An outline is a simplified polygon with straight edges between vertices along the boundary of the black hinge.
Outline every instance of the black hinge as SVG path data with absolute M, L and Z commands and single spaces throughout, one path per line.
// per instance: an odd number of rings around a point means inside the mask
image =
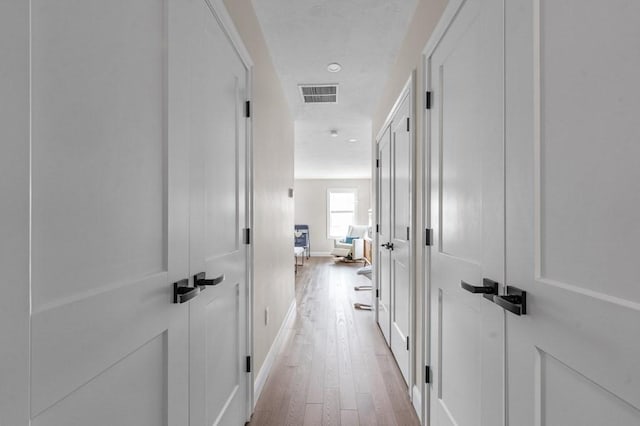
M 406 336 L 406 349 L 409 350 L 409 336 Z
M 410 239 L 410 227 L 407 227 L 406 230 L 406 240 L 409 241 Z
M 430 368 L 427 364 L 425 367 L 425 383 L 431 383 L 431 375 Z
M 246 359 L 246 372 L 249 373 L 251 372 L 251 356 L 247 356 Z
M 376 224 L 376 233 L 379 233 L 379 224 Z
M 407 129 L 406 129 L 408 133 L 410 130 L 410 117 L 407 117 Z
M 251 117 L 251 105 L 250 101 L 246 101 L 245 104 L 245 117 L 247 118 Z
M 379 298 L 379 289 L 376 289 L 376 298 Z
M 378 159 L 376 159 L 376 168 L 379 168 L 380 166 L 380 160 Z
M 243 244 L 249 245 L 251 242 L 251 235 L 250 228 L 244 228 L 243 231 Z
M 425 245 L 427 246 L 431 246 L 433 245 L 432 238 L 432 229 L 428 228 L 425 231 Z
M 429 110 L 431 109 L 432 103 L 432 95 L 430 91 L 427 91 L 426 94 L 425 101 L 426 109 Z

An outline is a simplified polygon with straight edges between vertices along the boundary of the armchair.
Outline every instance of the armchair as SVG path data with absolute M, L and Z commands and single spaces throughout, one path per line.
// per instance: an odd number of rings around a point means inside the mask
M 342 240 L 334 240 L 334 248 L 330 255 L 356 260 L 364 258 L 364 238 L 368 235 L 369 227 L 365 225 L 351 225 L 348 229 L 347 236 Z

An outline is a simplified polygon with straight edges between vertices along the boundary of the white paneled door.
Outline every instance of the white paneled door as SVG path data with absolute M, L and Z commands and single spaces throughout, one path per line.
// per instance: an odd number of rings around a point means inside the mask
M 411 176 L 412 170 L 411 161 L 412 155 L 411 106 L 411 94 L 408 89 L 404 94 L 399 106 L 392 120 L 391 129 L 391 153 L 392 157 L 391 174 L 391 224 L 390 235 L 391 239 L 389 248 L 391 265 L 391 319 L 390 346 L 407 385 L 411 383 L 409 375 L 410 365 L 411 304 L 411 252 L 409 243 L 411 228 Z
M 202 293 L 190 303 L 190 396 L 192 425 L 244 425 L 249 378 L 246 369 L 247 344 L 246 339 L 246 275 L 247 247 L 242 238 L 246 215 L 245 195 L 246 133 L 245 101 L 248 70 L 208 6 L 201 1 L 196 3 L 199 10 L 193 14 L 190 69 L 190 193 L 190 245 L 189 260 L 191 275 L 201 275 L 194 279 L 196 285 L 203 284 Z
M 498 283 L 504 283 L 504 204 L 503 13 L 501 0 L 468 0 L 458 13 L 429 58 L 430 85 L 433 90 L 430 133 L 431 173 L 430 204 L 434 246 L 431 251 L 430 275 L 431 361 L 434 373 L 430 412 L 432 425 L 495 426 L 502 424 L 503 412 L 502 396 L 504 335 L 504 310 L 483 295 L 497 290 Z
M 640 90 L 637 82 L 640 5 L 624 0 L 606 2 L 515 0 L 504 10 L 502 1 L 466 0 L 450 6 L 441 37 L 428 56 L 429 80 L 434 102 L 431 112 L 431 223 L 436 241 L 431 253 L 431 357 L 434 373 L 431 402 L 431 425 L 634 425 L 640 424 L 640 308 L 637 211 L 640 206 L 638 186 L 640 179 L 637 112 L 640 108 Z M 497 280 L 499 294 L 482 298 L 490 284 L 486 279 Z
M 249 122 L 245 115 L 249 79 L 248 60 L 237 41 L 221 2 L 181 0 L 30 1 L 30 9 L 2 8 L 25 19 L 0 19 L 3 25 L 21 21 L 26 42 L 13 46 L 11 37 L 1 42 L 30 53 L 30 60 L 17 65 L 30 77 L 30 92 L 9 101 L 31 107 L 23 112 L 30 120 L 30 137 L 21 142 L 29 147 L 29 157 L 13 143 L 0 146 L 1 157 L 12 159 L 16 169 L 2 170 L 2 176 L 22 182 L 24 195 L 5 201 L 30 207 L 28 218 L 0 217 L 3 236 L 9 223 L 28 223 L 12 237 L 30 248 L 12 255 L 25 271 L 22 281 L 10 284 L 27 297 L 15 299 L 16 309 L 0 312 L 0 320 L 18 324 L 11 344 L 21 356 L 4 355 L 5 335 L 1 335 L 0 422 L 3 426 L 164 426 L 239 425 L 247 421 L 249 376 L 246 372 L 247 348 L 247 246 L 242 239 L 247 223 L 247 155 Z M 201 288 L 192 277 L 204 272 Z M 176 297 L 174 283 L 184 286 Z
M 389 126 L 378 142 L 378 198 L 378 241 L 377 254 L 378 276 L 378 311 L 377 316 L 379 325 L 386 341 L 390 345 L 391 304 L 391 253 L 387 246 L 391 239 L 391 130 Z
M 188 276 L 187 256 L 171 257 L 175 253 L 187 253 L 186 239 L 188 206 L 177 202 L 186 188 L 179 166 L 168 158 L 168 151 L 188 149 L 187 141 L 168 138 L 166 115 L 168 94 L 166 41 L 168 37 L 167 6 L 164 0 L 68 1 L 31 1 L 31 111 L 32 115 L 31 178 L 31 365 L 30 418 L 33 426 L 188 425 L 188 305 L 173 304 L 172 283 Z
M 519 31 L 506 34 L 514 39 L 507 53 L 507 74 L 515 77 L 508 80 L 507 137 L 507 284 L 527 291 L 527 312 L 523 317 L 507 313 L 507 393 L 509 425 L 541 425 L 628 426 L 640 424 L 640 263 L 638 211 L 640 204 L 640 129 L 637 116 L 640 109 L 640 88 L 637 77 L 640 66 L 640 3 L 633 1 L 541 1 L 518 1 L 507 17 Z

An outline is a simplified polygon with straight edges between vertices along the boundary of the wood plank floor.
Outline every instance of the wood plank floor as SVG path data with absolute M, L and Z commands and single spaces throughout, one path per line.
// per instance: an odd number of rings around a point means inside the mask
M 367 278 L 355 274 L 360 265 L 350 264 L 334 264 L 333 259 L 320 257 L 306 260 L 304 266 L 298 268 L 296 280 L 297 315 L 293 329 L 279 354 L 257 404 L 250 425 L 385 425 L 420 425 L 407 394 L 407 388 L 395 361 L 375 321 L 372 312 L 355 310 L 353 302 L 370 303 L 371 291 L 355 291 L 354 286 L 372 284 Z

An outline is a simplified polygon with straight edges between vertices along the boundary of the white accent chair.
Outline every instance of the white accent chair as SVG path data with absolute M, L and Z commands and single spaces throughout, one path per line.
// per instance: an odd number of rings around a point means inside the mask
M 350 243 L 345 242 L 345 239 L 339 240 L 334 240 L 334 248 L 331 255 L 338 257 L 349 258 L 353 260 L 364 259 L 364 238 L 369 234 L 369 226 L 365 225 L 352 225 L 349 226 L 346 238 L 353 239 Z

